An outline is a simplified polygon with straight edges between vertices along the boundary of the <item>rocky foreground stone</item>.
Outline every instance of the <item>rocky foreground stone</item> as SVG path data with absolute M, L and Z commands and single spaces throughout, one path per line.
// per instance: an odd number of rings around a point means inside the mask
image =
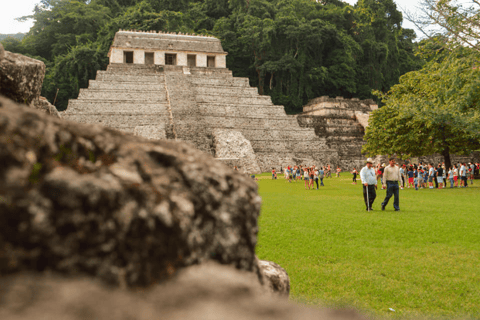
M 5 96 L 17 102 L 29 104 L 40 96 L 41 91 L 46 69 L 45 64 L 41 61 L 19 54 L 12 53 L 6 50 L 0 45 L 0 94 Z
M 261 201 L 257 193 L 257 185 L 247 176 L 237 173 L 187 144 L 164 141 L 151 141 L 95 125 L 84 125 L 58 119 L 32 109 L 20 106 L 4 98 L 0 98 L 0 270 L 0 274 L 14 273 L 20 271 L 42 271 L 49 270 L 66 274 L 86 274 L 113 285 L 124 287 L 148 286 L 169 278 L 178 270 L 187 266 L 213 260 L 252 272 L 262 279 L 255 256 L 257 224 Z
M 55 319 L 70 320 L 99 319 L 104 320 L 147 320 L 158 319 L 181 320 L 197 319 L 220 320 L 350 320 L 360 320 L 365 318 L 353 310 L 339 310 L 307 308 L 265 293 L 254 274 L 214 263 L 208 263 L 198 266 L 192 266 L 182 270 L 174 279 L 145 291 L 134 292 L 108 289 L 89 279 L 68 279 L 55 276 L 23 274 L 0 278 L 0 319 L 17 320 Z

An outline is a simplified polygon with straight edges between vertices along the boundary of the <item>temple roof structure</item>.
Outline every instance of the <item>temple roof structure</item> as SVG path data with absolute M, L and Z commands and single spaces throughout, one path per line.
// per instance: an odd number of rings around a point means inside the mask
M 209 53 L 226 54 L 222 47 L 220 40 L 214 37 L 206 36 L 177 33 L 167 33 L 151 31 L 147 32 L 137 31 L 128 31 L 120 30 L 115 35 L 112 46 L 118 48 L 145 49 L 149 50 L 180 51 L 202 52 Z

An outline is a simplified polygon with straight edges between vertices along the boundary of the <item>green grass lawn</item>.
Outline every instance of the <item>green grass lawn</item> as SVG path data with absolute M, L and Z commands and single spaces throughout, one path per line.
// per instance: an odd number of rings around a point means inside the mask
M 303 181 L 288 183 L 279 175 L 279 180 L 271 180 L 269 174 L 263 174 L 259 180 L 259 193 L 263 200 L 259 225 L 260 229 L 257 250 L 258 258 L 276 262 L 288 271 L 291 282 L 291 299 L 299 302 L 332 306 L 351 306 L 375 316 L 396 318 L 441 317 L 452 318 L 480 318 L 480 181 L 476 180 L 472 187 L 440 190 L 422 189 L 417 191 L 413 189 L 400 190 L 400 212 L 394 212 L 392 198 L 385 211 L 381 211 L 381 203 L 386 194 L 385 190 L 378 190 L 372 212 L 367 212 L 364 205 L 361 184 L 351 185 L 351 174 L 343 173 L 342 177 L 325 179 L 325 186 L 317 190 L 304 190 Z

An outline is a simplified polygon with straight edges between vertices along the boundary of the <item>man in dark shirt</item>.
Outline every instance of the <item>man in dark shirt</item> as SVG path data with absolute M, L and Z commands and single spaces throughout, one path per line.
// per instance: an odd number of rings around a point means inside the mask
M 436 173 L 436 175 L 439 187 L 437 188 L 442 189 L 443 187 L 443 169 L 441 165 L 442 164 L 439 164 Z

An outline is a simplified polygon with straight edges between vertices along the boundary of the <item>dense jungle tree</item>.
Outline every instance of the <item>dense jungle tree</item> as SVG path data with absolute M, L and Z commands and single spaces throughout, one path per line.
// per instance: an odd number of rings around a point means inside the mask
M 224 48 L 228 53 L 227 64 L 236 76 L 248 76 L 251 84 L 258 87 L 260 94 L 270 94 L 274 103 L 284 105 L 289 113 L 301 112 L 303 106 L 308 100 L 322 95 L 367 98 L 372 98 L 371 89 L 386 90 L 397 82 L 400 74 L 420 68 L 422 60 L 414 56 L 414 32 L 401 28 L 402 17 L 392 0 L 362 0 L 354 7 L 338 0 L 94 0 L 41 0 L 30 18 L 34 19 L 34 25 L 28 34 L 20 41 L 4 43 L 7 50 L 24 54 L 41 59 L 47 63 L 47 71 L 42 94 L 52 102 L 59 87 L 56 106 L 61 110 L 65 109 L 69 99 L 77 97 L 79 88 L 86 87 L 89 79 L 95 78 L 96 69 L 105 69 L 108 62 L 107 53 L 117 29 L 156 30 L 210 34 L 220 38 Z

